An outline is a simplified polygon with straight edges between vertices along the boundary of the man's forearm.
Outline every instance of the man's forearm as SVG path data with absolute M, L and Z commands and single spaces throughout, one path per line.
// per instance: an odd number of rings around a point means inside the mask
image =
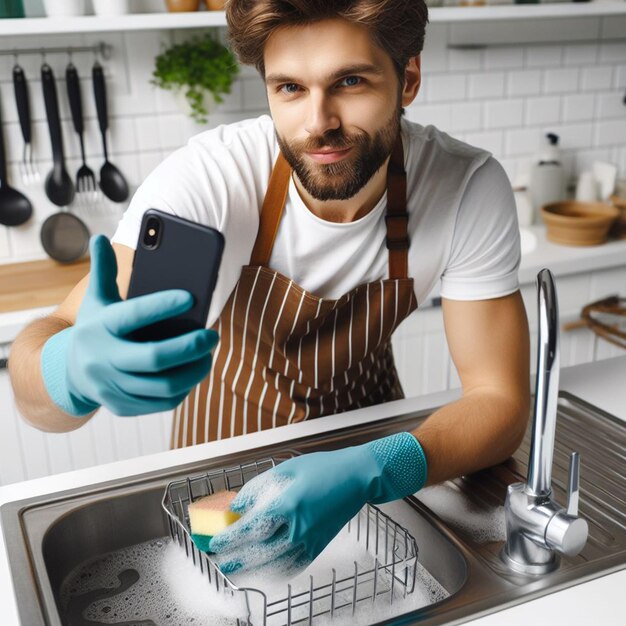
M 52 401 L 46 391 L 41 372 L 41 351 L 46 341 L 53 335 L 70 326 L 65 320 L 52 315 L 32 323 L 23 330 L 14 341 L 8 360 L 8 367 L 18 410 L 30 424 L 42 430 L 50 432 L 65 432 L 76 429 L 83 425 L 92 415 L 80 418 L 68 415 L 59 409 Z
M 503 461 L 517 449 L 524 435 L 530 410 L 530 393 L 513 400 L 503 393 L 484 390 L 476 390 L 445 406 L 433 413 L 420 427 L 413 431 L 424 451 L 428 462 L 428 486 L 448 479 L 471 473 Z

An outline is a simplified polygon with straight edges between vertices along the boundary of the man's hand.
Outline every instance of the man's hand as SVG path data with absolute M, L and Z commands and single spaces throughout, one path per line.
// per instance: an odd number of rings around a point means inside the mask
M 88 414 L 102 405 L 119 415 L 135 415 L 167 410 L 176 407 L 194 386 L 209 373 L 211 365 L 211 352 L 218 338 L 214 331 L 202 329 L 173 338 L 155 342 L 136 342 L 128 339 L 128 334 L 141 327 L 181 314 L 193 306 L 192 294 L 181 290 L 170 290 L 122 301 L 116 284 L 117 262 L 107 237 L 97 236 L 91 240 L 91 272 L 89 284 L 74 325 L 52 336 L 43 347 L 41 358 L 42 375 L 48 393 L 55 404 L 69 415 L 80 416 Z
M 344 526 L 368 502 L 375 504 L 398 499 L 414 493 L 422 487 L 426 479 L 426 460 L 419 443 L 411 433 L 400 433 L 362 445 L 329 452 L 319 452 L 303 455 L 282 463 L 245 484 L 231 505 L 232 510 L 242 515 L 239 520 L 211 540 L 209 548 L 224 573 L 267 566 L 275 567 L 281 574 L 291 574 L 303 568 L 316 558 Z

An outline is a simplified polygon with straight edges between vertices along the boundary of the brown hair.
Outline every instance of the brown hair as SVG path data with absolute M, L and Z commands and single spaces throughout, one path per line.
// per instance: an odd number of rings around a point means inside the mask
M 374 43 L 388 53 L 402 83 L 404 79 L 404 71 L 410 58 L 422 52 L 428 13 L 424 0 L 227 0 L 225 9 L 229 32 L 230 45 L 243 64 L 255 65 L 261 76 L 265 77 L 264 56 L 264 47 L 271 34 L 280 27 L 301 25 L 330 18 L 343 18 L 352 23 L 365 26 L 370 32 Z

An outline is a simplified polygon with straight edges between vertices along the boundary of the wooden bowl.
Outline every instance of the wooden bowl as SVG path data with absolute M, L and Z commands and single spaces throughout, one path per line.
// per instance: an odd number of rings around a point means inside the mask
M 578 246 L 597 245 L 605 242 L 612 225 L 620 215 L 620 211 L 616 208 L 607 204 L 596 202 L 562 201 L 541 206 L 541 215 L 547 227 L 547 239 L 552 242 L 567 245 Z

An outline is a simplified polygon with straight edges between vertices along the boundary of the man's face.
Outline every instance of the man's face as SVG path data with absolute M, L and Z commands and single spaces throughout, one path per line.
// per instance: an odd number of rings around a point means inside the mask
M 317 200 L 346 200 L 354 196 L 383 164 L 391 152 L 399 129 L 401 106 L 401 87 L 391 59 L 384 51 L 373 44 L 366 29 L 340 19 L 329 19 L 305 26 L 287 27 L 274 32 L 266 44 L 264 55 L 268 100 L 281 150 L 306 191 Z

